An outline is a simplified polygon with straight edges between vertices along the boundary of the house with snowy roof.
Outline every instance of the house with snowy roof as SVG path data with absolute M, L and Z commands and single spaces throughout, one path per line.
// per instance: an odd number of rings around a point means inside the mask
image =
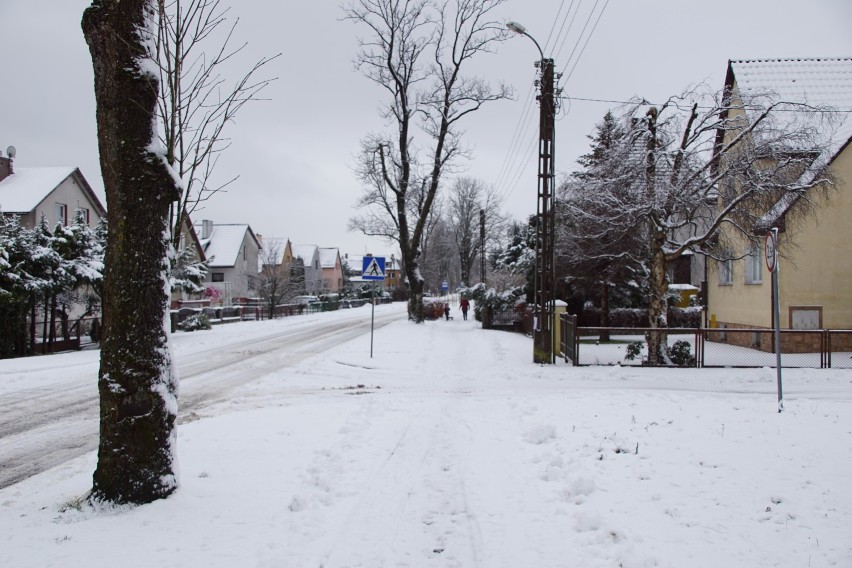
M 320 247 L 318 250 L 323 282 L 323 287 L 325 292 L 338 293 L 342 291 L 343 287 L 343 270 L 341 258 L 338 248 L 326 247 Z
M 304 272 L 303 280 L 306 294 L 316 295 L 324 292 L 323 275 L 319 249 L 316 245 L 293 245 L 292 248 L 294 259 L 303 266 Z
M 849 249 L 852 238 L 852 98 L 852 58 L 814 58 L 808 59 L 734 60 L 728 63 L 726 87 L 735 101 L 745 93 L 772 93 L 773 99 L 833 108 L 836 120 L 831 141 L 812 159 L 819 165 L 818 176 L 827 173 L 834 177 L 835 183 L 824 199 L 815 194 L 811 203 L 782 198 L 764 213 L 753 231 L 755 235 L 765 235 L 771 227 L 779 228 L 779 295 L 781 310 L 780 327 L 790 329 L 852 329 L 852 256 Z M 770 273 L 765 262 L 764 249 L 740 240 L 739 260 L 708 263 L 708 312 L 711 326 L 727 328 L 772 328 L 774 323 Z M 804 206 L 814 207 L 812 213 L 806 216 L 797 215 Z M 814 176 L 810 170 L 799 177 Z
M 218 291 L 225 306 L 255 298 L 257 294 L 257 282 L 261 246 L 259 241 L 249 225 L 245 224 L 216 224 L 209 220 L 203 220 L 201 226 L 200 241 L 210 265 L 205 285 Z
M 5 215 L 18 215 L 22 226 L 33 229 L 40 221 L 43 216 L 52 229 L 57 223 L 67 225 L 73 221 L 76 211 L 81 211 L 89 226 L 95 226 L 106 214 L 106 210 L 79 169 L 74 167 L 49 167 L 19 168 L 15 167 L 13 157 L 0 157 L 0 210 Z

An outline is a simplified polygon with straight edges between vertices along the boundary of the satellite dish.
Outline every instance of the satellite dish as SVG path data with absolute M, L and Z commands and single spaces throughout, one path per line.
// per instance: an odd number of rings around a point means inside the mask
M 7 149 L 6 151 L 9 158 L 15 158 L 16 154 L 16 149 L 15 147 L 10 145 Z

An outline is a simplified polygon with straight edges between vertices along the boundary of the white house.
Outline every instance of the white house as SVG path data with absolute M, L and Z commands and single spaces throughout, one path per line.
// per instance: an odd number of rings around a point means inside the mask
M 318 294 L 324 291 L 322 266 L 321 264 L 319 248 L 315 245 L 293 245 L 292 248 L 294 259 L 299 259 L 303 262 L 305 274 L 304 273 L 305 290 L 307 294 Z
M 201 226 L 200 239 L 206 257 L 209 261 L 209 270 L 205 285 L 219 291 L 225 305 L 256 297 L 257 279 L 259 266 L 260 244 L 249 224 L 216 224 L 206 219 Z
M 44 215 L 51 229 L 58 223 L 66 225 L 72 222 L 76 211 L 82 211 L 88 224 L 94 227 L 106 214 L 106 210 L 79 169 L 72 167 L 15 168 L 11 158 L 0 156 L 0 210 L 3 214 L 20 216 L 22 226 L 33 229 Z

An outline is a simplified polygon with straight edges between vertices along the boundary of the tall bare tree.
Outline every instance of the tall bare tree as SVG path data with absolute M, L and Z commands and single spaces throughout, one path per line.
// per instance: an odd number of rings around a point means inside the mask
M 459 260 L 461 283 L 465 286 L 471 285 L 475 264 L 485 246 L 482 240 L 481 211 L 484 215 L 486 243 L 489 235 L 496 236 L 505 227 L 505 221 L 500 211 L 500 201 L 497 195 L 480 180 L 467 177 L 459 177 L 454 183 L 447 199 L 447 215 L 453 238 L 454 246 Z
M 156 0 L 95 0 L 82 17 L 82 27 L 93 61 L 100 162 L 108 205 L 108 228 L 103 295 L 103 337 L 98 384 L 100 399 L 100 438 L 97 467 L 93 477 L 92 500 L 119 503 L 144 503 L 168 496 L 178 486 L 175 449 L 178 382 L 172 365 L 165 322 L 168 305 L 168 207 L 181 195 L 163 154 L 152 150 L 158 137 L 155 131 L 156 97 L 157 71 L 149 64 L 158 30 L 149 24 L 156 21 Z
M 213 174 L 220 156 L 231 144 L 224 132 L 246 102 L 260 100 L 260 93 L 275 78 L 259 77 L 261 70 L 281 54 L 260 58 L 235 81 L 230 84 L 223 75 L 227 68 L 246 46 L 246 42 L 234 48 L 231 42 L 238 20 L 228 23 L 229 8 L 222 6 L 220 0 L 158 0 L 156 50 L 151 57 L 159 69 L 157 108 L 161 121 L 160 139 L 166 150 L 167 160 L 183 181 L 183 189 L 179 200 L 175 201 L 170 212 L 172 242 L 177 250 L 182 225 L 195 210 L 214 195 L 234 182 L 236 178 L 217 181 Z
M 781 102 L 770 93 L 752 93 L 733 100 L 727 91 L 711 94 L 691 90 L 654 107 L 642 101 L 628 107 L 620 119 L 627 133 L 608 151 L 601 170 L 608 175 L 585 180 L 587 190 L 597 197 L 597 206 L 584 208 L 583 202 L 565 202 L 572 218 L 592 226 L 608 226 L 610 232 L 642 231 L 650 291 L 648 300 L 649 327 L 662 330 L 648 335 L 649 361 L 654 364 L 669 361 L 665 333 L 667 309 L 668 264 L 683 255 L 692 253 L 723 261 L 738 257 L 731 239 L 741 239 L 759 245 L 762 219 L 779 201 L 797 200 L 797 213 L 807 215 L 815 198 L 834 185 L 821 160 L 830 137 L 831 113 L 799 103 Z
M 289 261 L 284 258 L 284 250 L 286 242 L 279 239 L 271 238 L 264 240 L 260 259 L 262 266 L 258 279 L 258 293 L 268 307 L 270 318 L 274 316 L 276 306 L 300 294 L 304 294 L 305 288 L 304 275 L 305 277 L 304 263 L 299 259 Z
M 503 84 L 493 89 L 487 82 L 464 74 L 472 59 L 489 50 L 506 35 L 501 24 L 492 18 L 492 11 L 505 0 L 355 0 L 345 8 L 345 17 L 368 30 L 369 36 L 361 41 L 356 63 L 363 74 L 382 88 L 388 97 L 381 116 L 396 128 L 392 133 L 369 135 L 362 140 L 359 171 L 365 190 L 358 204 L 366 210 L 352 220 L 352 226 L 365 234 L 385 237 L 398 243 L 410 294 L 408 309 L 409 320 L 423 322 L 423 277 L 420 268 L 423 238 L 443 177 L 454 161 L 465 154 L 460 142 L 458 122 L 488 102 L 506 98 L 511 93 Z

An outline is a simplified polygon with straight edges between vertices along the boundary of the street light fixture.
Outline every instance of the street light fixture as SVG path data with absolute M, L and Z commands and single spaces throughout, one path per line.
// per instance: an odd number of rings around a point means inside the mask
M 527 32 L 525 27 L 516 22 L 510 21 L 505 26 L 510 30 L 531 39 L 538 49 L 540 56 L 539 72 L 540 76 L 539 86 L 540 122 L 536 232 L 536 257 L 534 292 L 534 304 L 535 314 L 533 336 L 534 342 L 533 359 L 535 363 L 554 363 L 554 332 L 555 294 L 554 249 L 555 219 L 553 201 L 555 175 L 554 158 L 555 126 L 554 63 L 552 58 L 545 58 L 543 51 L 537 41 Z

